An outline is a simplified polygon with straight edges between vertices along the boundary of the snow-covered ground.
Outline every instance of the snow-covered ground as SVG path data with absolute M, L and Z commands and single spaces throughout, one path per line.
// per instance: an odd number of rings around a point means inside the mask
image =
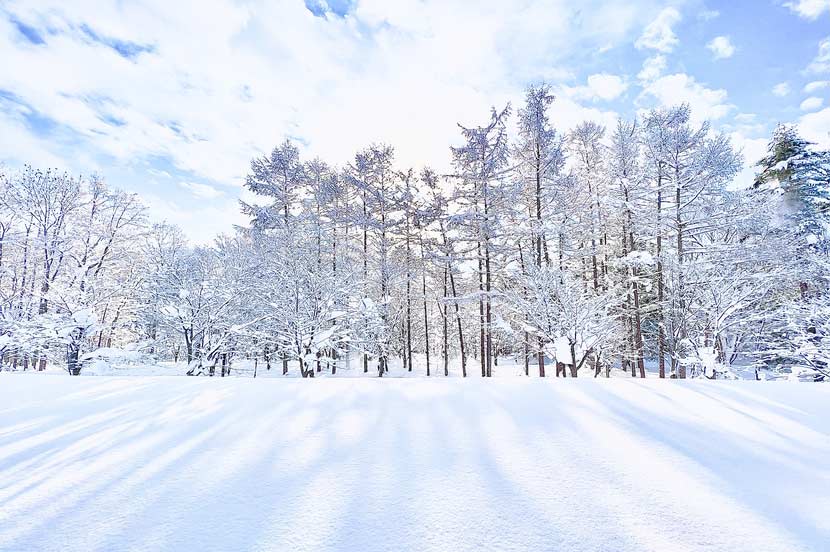
M 568 379 L 326 379 L 311 381 L 238 378 L 89 377 L 4 373 L 0 375 L 0 550 L 293 550 L 674 550 L 827 550 L 830 545 L 830 386 L 794 383 Z
M 153 362 L 149 359 L 133 362 L 124 362 L 122 358 L 114 362 L 101 359 L 86 363 L 80 375 L 87 376 L 185 376 L 188 370 L 188 363 L 167 361 Z M 289 361 L 289 374 L 283 375 L 280 360 L 273 362 L 270 371 L 261 360 L 256 364 L 252 360 L 236 359 L 232 364 L 229 375 L 233 377 L 253 378 L 255 373 L 257 378 L 301 378 L 297 361 Z M 377 377 L 377 359 L 371 360 L 365 373 L 360 358 L 354 355 L 349 364 L 340 359 L 334 377 L 323 360 L 322 371 L 315 374 L 316 378 Z M 414 369 L 410 371 L 405 370 L 400 358 L 389 359 L 389 370 L 383 377 L 391 378 L 426 377 L 426 362 L 423 355 L 415 355 Z M 492 376 L 497 378 L 510 377 L 524 377 L 524 365 L 521 360 L 504 356 L 492 369 Z M 754 369 L 750 366 L 734 366 L 730 367 L 731 378 L 756 380 Z M 452 358 L 448 366 L 448 377 L 463 377 L 460 358 Z M 468 376 L 474 378 L 480 375 L 479 359 L 469 358 L 467 365 Z M 645 368 L 649 377 L 658 377 L 657 359 L 646 359 Z M 430 371 L 432 377 L 444 377 L 443 364 L 433 358 Z M 629 373 L 621 370 L 618 362 L 611 370 L 611 377 L 631 378 Z M 67 374 L 63 364 L 50 364 L 46 371 L 52 374 Z M 534 358 L 528 365 L 530 376 L 538 377 L 538 366 Z M 548 360 L 545 367 L 548 376 L 555 377 L 556 368 L 552 361 Z M 584 366 L 579 373 L 581 378 L 590 378 L 595 376 L 588 366 Z M 220 377 L 221 367 L 216 365 L 215 376 Z M 763 378 L 771 377 L 769 372 L 761 372 Z M 779 375 L 778 379 L 789 379 L 784 375 Z M 798 381 L 799 377 L 791 376 L 793 380 Z M 603 370 L 599 377 L 606 377 Z

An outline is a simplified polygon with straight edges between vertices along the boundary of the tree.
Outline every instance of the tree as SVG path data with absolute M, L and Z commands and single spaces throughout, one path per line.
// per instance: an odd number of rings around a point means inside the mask
M 453 160 L 461 186 L 456 198 L 465 210 L 465 222 L 470 232 L 470 241 L 475 243 L 478 268 L 481 367 L 482 377 L 490 377 L 492 373 L 492 320 L 493 265 L 498 234 L 498 209 L 503 199 L 501 186 L 505 176 L 509 151 L 506 127 L 506 120 L 510 112 L 510 105 L 499 111 L 492 109 L 489 123 L 483 126 L 469 128 L 459 125 L 466 143 L 462 146 L 452 148 Z
M 830 220 L 830 152 L 812 150 L 813 144 L 801 139 L 795 126 L 778 125 L 774 131 L 768 147 L 768 154 L 757 163 L 761 170 L 757 176 L 754 185 L 755 190 L 764 191 L 778 197 L 780 206 L 779 216 L 783 217 L 782 225 L 794 225 L 798 230 L 797 234 L 802 239 L 801 248 L 806 254 L 808 248 L 828 252 L 828 224 Z
M 642 251 L 639 236 L 644 225 L 640 218 L 648 218 L 648 202 L 644 201 L 648 194 L 645 184 L 646 176 L 641 166 L 640 131 L 637 122 L 627 122 L 619 120 L 611 138 L 609 168 L 610 184 L 616 192 L 608 193 L 616 204 L 621 243 L 620 260 L 624 281 L 629 282 L 623 314 L 627 334 L 623 368 L 630 362 L 633 376 L 635 364 L 641 378 L 645 376 L 643 333 L 642 328 L 643 310 L 641 304 L 642 270 L 650 268 L 653 259 L 647 251 Z M 664 377 L 664 372 L 660 372 L 660 377 Z
M 733 151 L 728 138 L 723 135 L 710 136 L 708 122 L 695 128 L 690 124 L 690 107 L 685 104 L 662 113 L 652 114 L 649 118 L 656 144 L 653 150 L 658 157 L 657 164 L 664 170 L 659 175 L 662 192 L 662 180 L 664 176 L 669 179 L 674 189 L 672 202 L 673 218 L 670 228 L 674 236 L 674 256 L 670 263 L 671 279 L 667 281 L 670 303 L 670 316 L 667 320 L 672 354 L 672 374 L 685 379 L 686 373 L 681 346 L 689 337 L 689 290 L 685 282 L 688 262 L 699 258 L 700 251 L 689 247 L 688 240 L 694 240 L 697 235 L 728 217 L 728 213 L 716 209 L 726 184 L 736 175 L 741 163 L 740 156 Z M 660 273 L 667 267 L 661 250 Z
M 514 150 L 519 178 L 524 188 L 523 192 L 528 202 L 528 213 L 530 224 L 531 249 L 536 269 L 541 268 L 543 261 L 549 266 L 550 258 L 545 231 L 546 206 L 552 201 L 552 184 L 559 177 L 564 164 L 562 141 L 548 119 L 547 111 L 554 100 L 548 84 L 528 87 L 525 92 L 526 98 L 525 105 L 519 111 L 519 141 Z M 540 378 L 545 376 L 543 344 L 540 340 L 537 344 L 537 359 Z

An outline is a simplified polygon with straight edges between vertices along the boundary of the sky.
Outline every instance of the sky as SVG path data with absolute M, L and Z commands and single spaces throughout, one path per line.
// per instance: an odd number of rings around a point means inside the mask
M 296 141 L 304 158 L 318 157 L 338 166 L 349 162 L 355 152 L 375 141 L 393 144 L 399 167 L 447 166 L 450 146 L 459 142 L 458 122 L 469 127 L 487 121 L 490 106 L 521 105 L 525 86 L 544 81 L 551 84 L 557 97 L 549 115 L 562 133 L 587 118 L 609 126 L 619 117 L 632 118 L 652 107 L 689 102 L 698 121 L 709 120 L 715 130 L 727 133 L 750 165 L 763 154 L 772 129 L 778 122 L 797 123 L 805 138 L 830 148 L 830 0 L 679 0 L 670 2 L 649 0 L 197 0 L 0 0 L 0 163 L 13 170 L 25 164 L 103 176 L 111 186 L 139 193 L 154 220 L 174 222 L 195 243 L 209 244 L 215 236 L 245 222 L 238 201 L 258 201 L 242 187 L 252 158 L 266 153 L 287 138 Z M 751 182 L 753 168 L 745 168 L 737 184 Z

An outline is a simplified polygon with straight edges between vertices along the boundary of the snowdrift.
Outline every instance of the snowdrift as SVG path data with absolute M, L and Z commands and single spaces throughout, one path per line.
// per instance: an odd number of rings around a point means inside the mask
M 330 379 L 317 381 L 186 378 L 81 378 L 0 374 L 0 550 L 436 550 L 673 550 L 827 550 L 830 535 L 830 386 L 790 383 L 605 380 L 412 380 Z

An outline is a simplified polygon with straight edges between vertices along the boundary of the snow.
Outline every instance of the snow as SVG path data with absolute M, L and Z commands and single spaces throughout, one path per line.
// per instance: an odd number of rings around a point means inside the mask
M 655 265 L 655 261 L 652 255 L 646 251 L 633 251 L 628 253 L 624 259 L 624 262 L 632 266 L 651 266 Z
M 82 326 L 93 326 L 97 324 L 97 318 L 92 310 L 88 309 L 82 309 L 72 314 L 72 319 L 77 325 Z
M 553 356 L 561 362 L 571 363 L 571 358 L 570 343 L 566 336 L 560 336 L 555 338 L 552 344 Z
M 830 540 L 830 386 L 787 383 L 607 380 L 471 379 L 323 379 L 315 381 L 231 378 L 119 377 L 76 378 L 29 373 L 0 375 L 0 550 L 616 550 L 822 550 Z

